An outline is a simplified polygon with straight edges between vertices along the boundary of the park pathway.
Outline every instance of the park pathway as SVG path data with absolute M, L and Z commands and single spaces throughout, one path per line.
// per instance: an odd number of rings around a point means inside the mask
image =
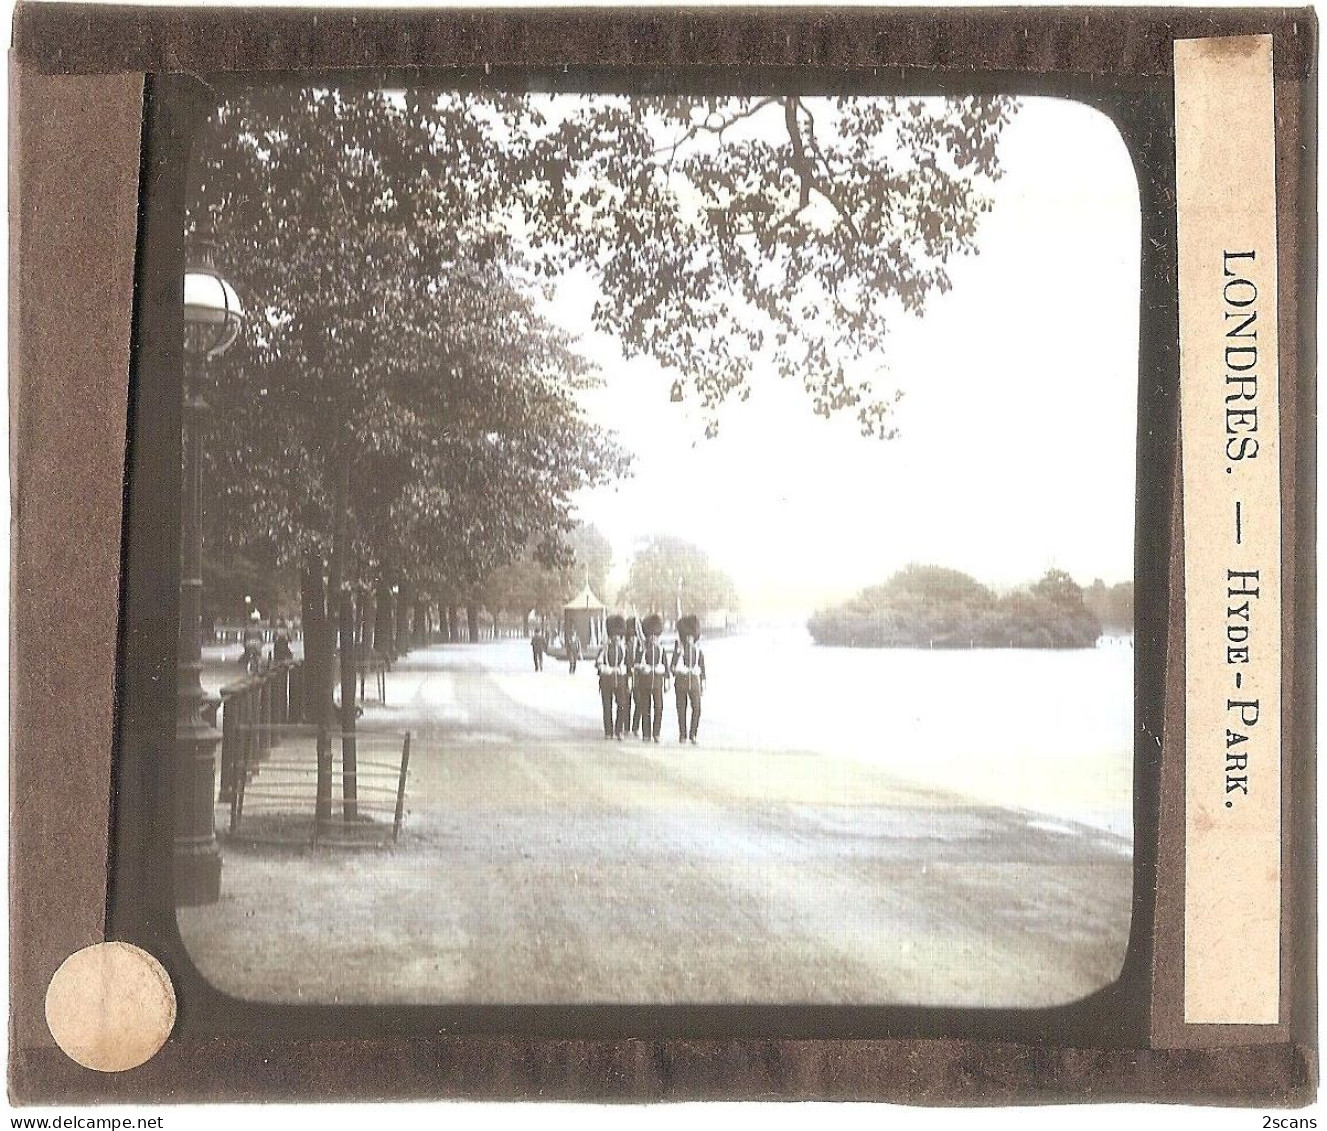
M 1070 1002 L 1108 984 L 1121 969 L 1129 928 L 1133 854 L 1127 840 L 1054 814 L 1017 811 L 929 787 L 825 751 L 758 751 L 735 745 L 679 746 L 671 718 L 659 745 L 603 740 L 592 666 L 572 677 L 557 663 L 536 675 L 521 641 L 424 649 L 407 656 L 389 676 L 386 705 L 368 704 L 363 726 L 412 730 L 409 810 L 401 843 L 393 849 L 285 850 L 224 843 L 223 895 L 219 904 L 180 911 L 181 935 L 204 976 L 230 995 L 262 1001 L 434 1003 L 828 1003 L 1035 1007 Z

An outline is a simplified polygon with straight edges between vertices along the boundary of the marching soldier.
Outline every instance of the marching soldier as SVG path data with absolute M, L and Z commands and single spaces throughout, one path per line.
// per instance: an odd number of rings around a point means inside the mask
M 637 673 L 644 642 L 639 618 L 634 615 L 626 619 L 625 626 L 626 643 L 628 651 L 628 666 L 630 674 L 630 730 L 633 736 L 640 733 L 642 712 L 642 682 Z
M 661 730 L 664 693 L 667 689 L 669 672 L 667 652 L 659 639 L 663 626 L 662 616 L 651 614 L 644 619 L 643 626 L 646 638 L 636 667 L 637 681 L 641 696 L 642 728 L 642 740 L 658 742 Z
M 628 651 L 623 637 L 625 625 L 622 616 L 612 615 L 607 618 L 606 625 L 609 641 L 602 647 L 596 660 L 601 698 L 605 739 L 623 739 L 630 718 Z
M 706 680 L 705 657 L 698 643 L 700 623 L 695 615 L 679 617 L 677 624 L 679 639 L 672 656 L 672 667 L 679 731 L 679 742 L 689 741 L 696 745 L 701 708 L 701 699 Z M 688 705 L 690 709 L 690 725 L 688 729 Z

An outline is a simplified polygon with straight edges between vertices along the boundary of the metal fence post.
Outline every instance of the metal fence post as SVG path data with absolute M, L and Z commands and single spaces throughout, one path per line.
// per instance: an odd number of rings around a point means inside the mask
M 303 723 L 308 721 L 304 707 L 304 666 L 303 661 L 292 661 L 289 674 L 290 678 L 289 685 L 288 721 L 295 723 Z
M 269 755 L 272 742 L 272 709 L 273 677 L 271 673 L 264 673 L 258 676 L 259 752 L 260 759 L 265 760 Z
M 246 782 L 256 773 L 261 755 L 259 722 L 260 724 L 258 697 L 256 691 L 257 681 L 253 676 L 245 680 L 245 689 L 243 693 L 245 731 L 246 739 L 244 746 L 245 754 L 242 769 Z
M 239 743 L 241 736 L 239 713 L 234 686 L 222 687 L 222 742 L 219 799 L 223 801 L 232 801 L 235 795 L 236 781 L 240 754 Z
M 401 765 L 398 783 L 393 832 L 393 843 L 398 840 L 404 813 L 405 791 L 410 751 L 411 734 L 408 730 L 404 736 Z
M 286 726 L 289 721 L 289 681 L 290 665 L 284 661 L 274 668 L 272 679 L 273 692 L 272 715 L 271 720 L 275 727 Z M 279 745 L 281 738 L 281 731 L 274 729 L 271 738 L 271 746 Z

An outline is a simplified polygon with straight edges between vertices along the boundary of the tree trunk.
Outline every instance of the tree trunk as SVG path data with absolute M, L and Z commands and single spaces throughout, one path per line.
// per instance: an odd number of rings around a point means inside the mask
M 359 604 L 357 621 L 359 626 L 358 637 L 363 655 L 367 656 L 375 646 L 376 620 L 376 592 L 370 589 L 362 597 Z
M 392 625 L 393 621 L 392 596 L 390 584 L 385 581 L 379 581 L 377 599 L 375 603 L 375 612 L 372 649 L 390 658 L 394 656 Z
M 453 604 L 449 603 L 446 607 L 446 613 L 447 637 L 449 642 L 454 643 L 459 642 L 458 631 L 458 622 L 457 607 Z
M 412 640 L 417 647 L 426 647 L 428 643 L 427 636 L 427 605 L 423 599 L 417 597 L 414 604 L 413 627 Z
M 343 817 L 346 822 L 357 820 L 357 741 L 355 736 L 356 724 L 357 652 L 354 632 L 355 618 L 353 595 L 348 587 L 343 587 L 340 594 L 339 624 L 341 657 L 341 717 L 343 785 Z
M 369 618 L 371 614 L 372 596 L 361 594 L 355 603 L 354 637 L 357 647 L 366 654 L 371 634 L 371 622 Z
M 329 571 L 329 612 L 336 609 L 339 632 L 341 701 L 340 728 L 342 734 L 343 814 L 347 821 L 355 818 L 355 789 L 356 745 L 354 736 L 356 715 L 356 668 L 353 600 L 346 583 L 344 574 L 348 553 L 348 520 L 350 461 L 348 453 L 342 453 L 338 458 L 334 510 L 333 548 Z
M 477 643 L 479 639 L 478 608 L 473 604 L 466 605 L 466 616 L 470 643 Z
M 302 614 L 302 629 L 304 640 L 304 720 L 318 726 L 315 819 L 319 824 L 329 821 L 331 814 L 332 766 L 329 736 L 332 703 L 330 684 L 331 652 L 326 617 L 326 596 L 321 562 L 311 553 L 307 558 L 301 582 Z
M 401 583 L 399 587 L 399 591 L 394 597 L 395 612 L 394 635 L 394 645 L 397 655 L 403 655 L 410 649 L 409 623 L 410 601 L 410 588 L 409 584 Z

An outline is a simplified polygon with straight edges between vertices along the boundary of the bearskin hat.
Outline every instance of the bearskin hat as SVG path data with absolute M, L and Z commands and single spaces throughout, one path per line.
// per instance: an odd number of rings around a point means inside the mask
M 624 627 L 624 631 L 627 636 L 637 636 L 641 635 L 641 627 L 639 618 L 634 615 L 625 616 Z
M 699 637 L 700 631 L 699 621 L 697 616 L 688 614 L 679 618 L 677 622 L 677 629 L 679 636 L 689 637 L 695 639 Z
M 644 632 L 648 636 L 658 636 L 662 633 L 663 627 L 663 619 L 658 613 L 649 615 L 644 618 L 643 625 Z
M 606 631 L 609 636 L 620 636 L 625 634 L 626 628 L 626 623 L 623 617 L 617 614 L 612 614 L 607 617 L 606 622 Z

